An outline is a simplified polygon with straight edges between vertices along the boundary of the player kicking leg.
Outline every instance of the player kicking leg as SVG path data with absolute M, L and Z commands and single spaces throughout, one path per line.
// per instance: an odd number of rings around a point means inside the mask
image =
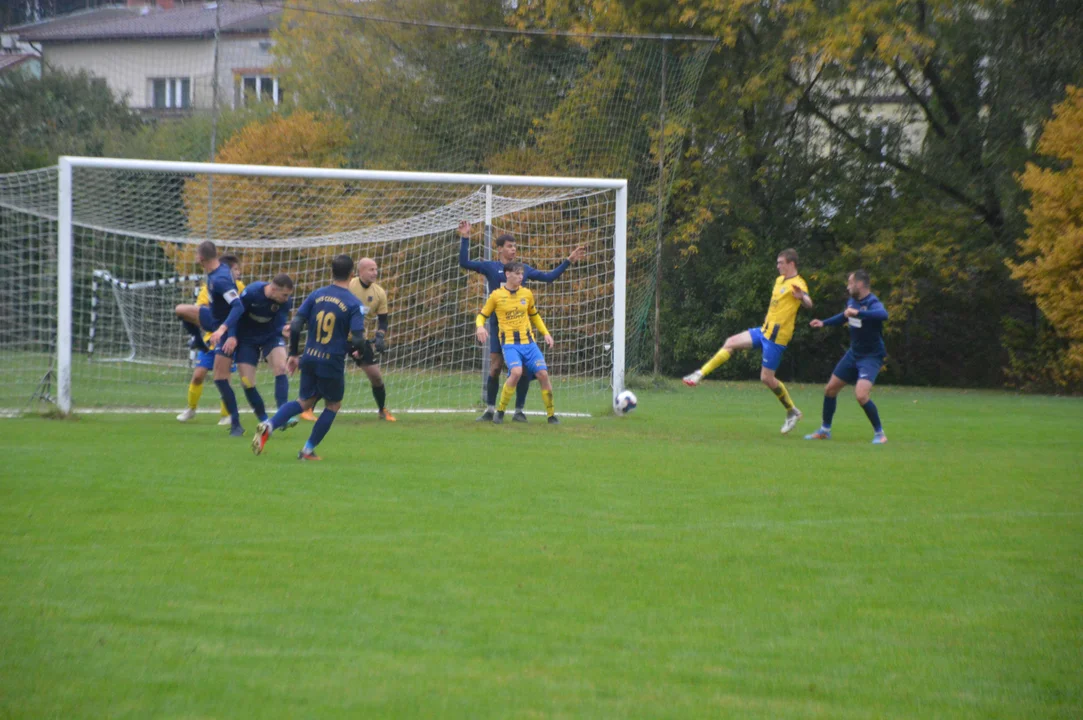
M 301 367 L 301 375 L 299 395 L 297 400 L 285 403 L 272 418 L 258 425 L 252 441 L 253 454 L 260 455 L 274 431 L 287 427 L 289 421 L 305 411 L 310 409 L 322 398 L 325 403 L 324 410 L 317 419 L 307 442 L 297 456 L 301 461 L 318 461 L 322 459 L 315 453 L 315 449 L 325 436 L 341 407 L 341 400 L 344 395 L 345 381 L 344 377 L 320 377 L 314 368 Z M 298 356 L 290 356 L 287 361 L 287 370 L 292 375 L 298 368 Z
M 684 384 L 690 387 L 695 387 L 709 374 L 729 360 L 735 351 L 754 348 L 752 333 L 759 329 L 751 329 L 729 337 L 715 355 L 700 368 L 683 378 Z
M 297 456 L 301 461 L 318 461 L 322 459 L 315 453 L 315 449 L 325 436 L 341 407 L 341 399 L 344 394 L 344 380 L 335 381 L 331 378 L 321 378 L 312 370 L 302 367 L 299 396 L 297 400 L 288 402 L 281 407 L 272 418 L 258 425 L 252 443 L 253 454 L 261 455 L 274 430 L 285 428 L 289 420 L 303 412 L 310 410 L 322 396 L 325 401 L 325 408 L 317 420 L 307 442 Z M 297 357 L 290 357 L 288 362 L 295 370 Z
M 734 351 L 749 349 L 760 349 L 762 353 L 761 382 L 773 392 L 786 410 L 786 417 L 780 432 L 787 435 L 804 416 L 793 402 L 785 385 L 775 377 L 775 373 L 781 362 L 785 347 L 777 344 L 764 336 L 761 328 L 752 328 L 746 331 L 730 337 L 716 354 L 698 370 L 683 378 L 683 382 L 690 387 L 696 387 L 705 376 L 730 359 Z

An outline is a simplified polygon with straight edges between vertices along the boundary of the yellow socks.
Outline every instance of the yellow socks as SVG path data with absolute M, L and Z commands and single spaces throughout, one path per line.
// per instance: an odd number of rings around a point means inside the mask
M 501 395 L 496 409 L 500 412 L 505 412 L 509 404 L 515 393 L 516 388 L 505 384 L 502 388 Z
M 703 376 L 705 376 L 729 360 L 732 354 L 732 352 L 724 348 L 718 351 L 707 363 L 703 365 L 700 371 Z
M 553 390 L 542 390 L 541 393 L 544 405 L 546 409 L 547 416 L 552 417 L 555 413 L 553 394 Z
M 187 397 L 188 399 L 188 407 L 194 411 L 197 407 L 203 391 L 203 383 L 199 384 L 189 384 Z
M 790 410 L 794 408 L 794 404 L 784 384 L 780 380 L 776 387 L 772 391 L 787 410 Z
M 220 413 L 221 417 L 226 417 L 231 416 L 224 402 L 220 402 Z

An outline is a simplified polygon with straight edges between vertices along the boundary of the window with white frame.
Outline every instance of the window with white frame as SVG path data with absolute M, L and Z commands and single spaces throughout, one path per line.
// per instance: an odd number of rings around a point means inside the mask
M 239 104 L 243 105 L 250 101 L 255 101 L 259 102 L 268 101 L 278 106 L 282 99 L 282 91 L 277 77 L 259 74 L 246 74 L 238 76 Z
M 182 109 L 191 107 L 191 79 L 187 77 L 179 78 L 152 78 L 148 80 L 151 103 L 150 107 L 157 109 Z

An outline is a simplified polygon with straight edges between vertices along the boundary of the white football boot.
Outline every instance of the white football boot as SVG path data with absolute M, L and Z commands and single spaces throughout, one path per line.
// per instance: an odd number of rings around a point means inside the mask
M 800 410 L 795 407 L 788 411 L 785 421 L 781 428 L 781 433 L 786 434 L 792 431 L 798 422 L 802 419 L 803 415 Z
M 704 376 L 701 370 L 697 370 L 682 379 L 684 384 L 690 387 L 694 387 L 697 386 Z

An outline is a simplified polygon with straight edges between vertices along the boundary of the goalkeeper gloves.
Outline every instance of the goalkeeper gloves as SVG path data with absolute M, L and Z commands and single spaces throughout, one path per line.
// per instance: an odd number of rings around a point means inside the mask
M 382 354 L 387 350 L 385 335 L 383 331 L 378 331 L 375 336 L 375 340 L 373 344 L 375 351 Z

